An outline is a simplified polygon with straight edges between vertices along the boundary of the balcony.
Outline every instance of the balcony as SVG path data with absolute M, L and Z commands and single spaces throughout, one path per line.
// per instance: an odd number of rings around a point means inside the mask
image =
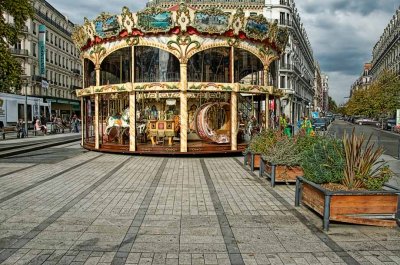
M 75 68 L 72 68 L 71 70 L 74 74 L 79 75 L 80 75 L 80 70 Z
M 291 64 L 280 64 L 280 70 L 291 70 L 289 71 L 293 70 L 293 65 Z
M 280 20 L 279 23 L 280 25 L 289 26 L 291 27 L 293 23 L 291 22 L 293 21 L 287 20 Z
M 13 55 L 25 57 L 29 56 L 29 51 L 26 49 L 19 49 L 11 48 L 9 49 L 11 54 Z
M 28 26 L 24 25 L 21 30 L 22 33 L 28 33 L 28 29 L 29 31 Z M 15 26 L 15 24 L 14 23 L 10 23 L 10 26 L 11 24 L 14 28 Z
M 70 85 L 70 89 L 73 90 L 77 89 L 81 89 L 83 88 L 75 85 Z
M 41 82 L 42 81 L 42 77 L 41 76 L 33 75 L 32 77 L 32 81 L 39 82 Z
M 60 31 L 64 33 L 65 34 L 70 37 L 72 33 L 66 30 L 62 27 L 47 16 L 43 13 L 38 10 L 36 10 L 36 14 L 41 18 L 45 20 L 45 21 L 49 23 Z

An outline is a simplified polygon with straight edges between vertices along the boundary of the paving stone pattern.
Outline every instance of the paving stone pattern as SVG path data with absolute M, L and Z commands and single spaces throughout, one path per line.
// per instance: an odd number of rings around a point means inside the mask
M 260 179 L 241 165 L 241 158 L 174 158 L 142 157 L 86 152 L 54 164 L 45 170 L 39 165 L 6 161 L 0 162 L 0 263 L 7 264 L 210 264 L 400 264 L 400 235 L 398 229 L 381 228 L 339 224 L 332 224 L 329 232 L 322 232 L 322 219 L 304 207 L 294 208 L 294 186 L 278 185 L 273 190 L 265 179 Z

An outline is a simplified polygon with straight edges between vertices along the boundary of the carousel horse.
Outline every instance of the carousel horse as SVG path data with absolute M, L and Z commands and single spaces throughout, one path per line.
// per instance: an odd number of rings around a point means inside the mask
M 123 140 L 124 136 L 124 135 L 129 137 L 129 107 L 124 110 L 122 115 L 118 115 L 110 116 L 108 117 L 105 132 L 105 137 L 106 135 L 108 141 L 111 142 L 116 141 Z

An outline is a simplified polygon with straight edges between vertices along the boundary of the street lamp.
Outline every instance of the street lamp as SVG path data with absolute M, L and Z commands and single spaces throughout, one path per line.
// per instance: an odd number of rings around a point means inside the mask
M 25 137 L 28 137 L 28 124 L 27 103 L 27 89 L 29 82 L 29 75 L 26 79 L 24 83 L 25 87 L 25 94 L 24 111 L 24 123 Z

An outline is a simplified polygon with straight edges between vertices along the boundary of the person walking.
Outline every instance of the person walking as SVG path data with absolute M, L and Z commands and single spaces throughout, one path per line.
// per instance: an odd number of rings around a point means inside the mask
M 304 129 L 307 136 L 308 135 L 312 135 L 313 130 L 312 128 L 312 124 L 310 120 L 309 120 L 307 116 L 305 116 L 304 119 L 302 126 L 302 129 Z

